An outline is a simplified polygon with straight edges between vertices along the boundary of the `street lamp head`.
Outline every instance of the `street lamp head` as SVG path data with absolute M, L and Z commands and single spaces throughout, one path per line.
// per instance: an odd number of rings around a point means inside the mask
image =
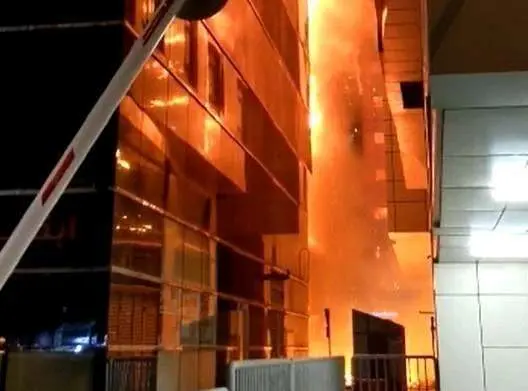
M 223 9 L 226 4 L 228 0 L 187 0 L 178 14 L 179 18 L 190 21 L 195 21 L 210 18 Z

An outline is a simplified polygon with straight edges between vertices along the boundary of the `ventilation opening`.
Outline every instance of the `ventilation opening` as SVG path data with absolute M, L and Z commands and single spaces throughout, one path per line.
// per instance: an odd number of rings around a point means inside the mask
M 424 107 L 424 92 L 423 81 L 412 81 L 408 82 L 401 82 L 400 87 L 402 96 L 403 106 L 404 109 L 420 109 Z

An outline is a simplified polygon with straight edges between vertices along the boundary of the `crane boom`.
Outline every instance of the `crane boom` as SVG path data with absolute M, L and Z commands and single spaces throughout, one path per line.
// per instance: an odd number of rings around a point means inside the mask
M 30 205 L 0 252 L 0 290 L 1 290 L 52 210 L 107 124 L 142 68 L 163 36 L 170 24 L 183 8 L 187 1 L 197 0 L 166 0 L 161 4 L 153 17 L 134 44 L 121 65 L 83 123 L 81 127 L 48 177 L 37 195 Z

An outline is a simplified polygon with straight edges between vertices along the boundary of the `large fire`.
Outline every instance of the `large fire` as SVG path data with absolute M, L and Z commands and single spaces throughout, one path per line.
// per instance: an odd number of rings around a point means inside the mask
M 387 198 L 382 186 L 371 185 L 383 180 L 384 154 L 376 154 L 376 146 L 383 137 L 382 121 L 375 116 L 376 106 L 385 99 L 384 82 L 376 42 L 376 20 L 373 0 L 309 0 L 310 25 L 311 85 L 310 92 L 313 162 L 313 174 L 310 180 L 309 205 L 309 227 L 312 257 L 310 309 L 311 313 L 310 338 L 310 354 L 315 356 L 328 355 L 329 347 L 324 331 L 323 308 L 331 310 L 332 354 L 345 356 L 348 363 L 352 353 L 352 336 L 351 313 L 352 308 L 389 317 L 406 327 L 407 354 L 431 354 L 431 335 L 428 316 L 421 315 L 419 311 L 430 311 L 432 306 L 432 293 L 430 267 L 426 259 L 429 250 L 427 235 L 392 240 L 387 229 Z

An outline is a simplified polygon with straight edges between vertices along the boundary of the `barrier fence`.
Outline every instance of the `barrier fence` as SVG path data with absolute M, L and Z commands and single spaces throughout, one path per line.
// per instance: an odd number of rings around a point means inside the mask
M 438 391 L 438 364 L 436 358 L 432 356 L 388 355 L 355 355 L 352 359 L 352 383 L 351 388 L 355 391 Z
M 254 360 L 235 361 L 229 364 L 228 388 L 216 388 L 205 391 L 345 391 L 344 357 L 322 358 Z M 351 382 L 346 389 L 354 391 L 439 391 L 438 370 L 438 361 L 432 356 L 378 355 L 354 355 L 351 364 Z M 91 377 L 86 374 L 93 372 L 93 360 L 90 356 L 47 353 L 20 352 L 9 354 L 10 371 L 14 374 L 6 382 L 6 355 L 0 355 L 0 390 L 16 388 L 23 383 L 32 389 L 32 380 L 41 379 L 37 374 L 46 372 L 57 373 L 56 365 L 62 369 L 61 376 L 47 379 L 46 387 L 39 381 L 42 390 L 65 388 L 59 384 L 76 383 L 86 380 L 86 390 L 90 389 Z M 157 362 L 155 357 L 143 357 L 141 358 L 113 358 L 107 360 L 106 375 L 106 391 L 156 391 L 158 386 L 157 381 Z M 36 376 L 14 376 L 30 371 Z M 26 370 L 20 371 L 21 365 Z
M 230 364 L 228 391 L 343 391 L 345 387 L 344 380 L 344 357 L 339 357 L 326 358 L 286 359 L 237 361 Z
M 86 391 L 98 389 L 106 389 L 106 391 L 154 391 L 158 389 L 157 357 L 147 357 L 127 358 L 115 357 L 106 359 L 106 377 L 100 387 L 91 380 L 98 376 L 94 371 L 95 355 L 77 355 L 58 353 L 28 352 L 9 353 L 9 365 L 11 376 L 5 376 L 9 372 L 5 368 L 6 357 L 0 354 L 0 385 L 0 391 L 23 389 L 37 389 L 46 391 L 64 389 L 75 384 L 75 390 Z M 201 391 L 344 391 L 344 357 L 326 358 L 284 359 L 234 361 L 229 364 L 228 387 L 217 388 Z M 45 373 L 60 373 L 60 376 L 44 376 Z M 25 376 L 29 372 L 36 376 Z M 5 377 L 9 380 L 7 386 Z M 42 379 L 47 380 L 43 385 Z

